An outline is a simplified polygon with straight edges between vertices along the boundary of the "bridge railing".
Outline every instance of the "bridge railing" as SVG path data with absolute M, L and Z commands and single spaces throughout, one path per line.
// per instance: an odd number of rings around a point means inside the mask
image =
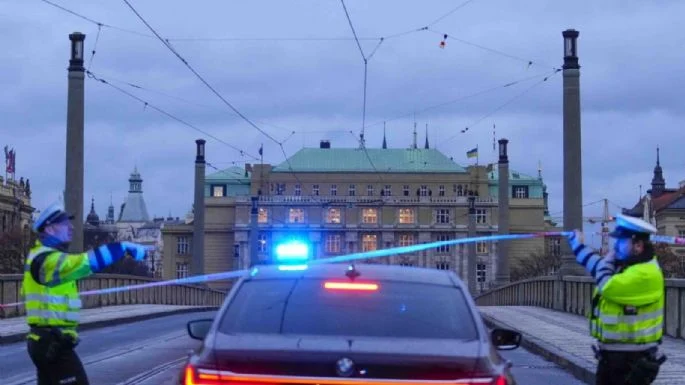
M 476 303 L 480 306 L 533 306 L 542 307 L 584 316 L 588 313 L 591 307 L 592 294 L 595 286 L 594 280 L 590 277 L 567 276 L 563 277 L 541 277 L 512 283 L 489 291 L 476 296 Z M 669 336 L 677 338 L 685 338 L 685 279 L 666 279 L 665 324 L 665 333 Z
M 192 285 L 165 285 L 161 286 L 97 295 L 82 296 L 83 308 L 92 308 L 116 305 L 155 304 L 219 307 L 226 296 L 226 292 Z M 156 279 L 136 276 L 108 274 L 97 274 L 77 282 L 80 291 L 98 290 L 131 285 L 135 285 L 159 281 Z M 11 274 L 7 275 L 0 275 L 0 304 L 14 303 L 23 301 L 20 293 L 23 276 L 19 274 Z M 0 319 L 25 315 L 24 305 L 0 308 Z

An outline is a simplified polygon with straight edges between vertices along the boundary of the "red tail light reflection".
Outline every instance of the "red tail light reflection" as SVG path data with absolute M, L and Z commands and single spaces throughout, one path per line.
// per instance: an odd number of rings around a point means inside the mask
M 341 282 L 333 282 L 329 281 L 324 283 L 324 288 L 331 290 L 340 290 L 363 291 L 376 291 L 379 289 L 379 285 L 374 283 L 363 283 Z

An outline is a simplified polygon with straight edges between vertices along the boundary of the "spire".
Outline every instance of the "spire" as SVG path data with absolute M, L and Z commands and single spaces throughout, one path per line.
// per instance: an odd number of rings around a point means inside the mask
M 431 148 L 429 147 L 428 132 L 428 124 L 426 123 L 425 140 L 424 148 L 427 149 Z
M 415 121 L 414 123 L 413 140 L 412 147 L 410 148 L 415 149 L 417 149 L 418 148 L 417 143 L 417 125 Z
M 86 222 L 94 226 L 98 226 L 100 221 L 99 217 L 95 211 L 94 204 L 94 197 L 92 197 L 91 204 L 91 208 L 89 213 L 87 216 Z
M 663 194 L 665 190 L 666 184 L 665 180 L 663 176 L 663 172 L 662 168 L 660 164 L 660 150 L 657 145 L 657 152 L 656 165 L 654 169 L 653 178 L 651 182 L 651 194 L 653 198 L 657 198 Z
M 383 138 L 382 147 L 383 149 L 387 149 L 386 132 L 386 125 L 384 121 L 383 134 Z
M 106 223 L 111 224 L 113 224 L 115 220 L 114 217 L 114 212 L 113 197 L 111 192 L 110 195 L 110 204 L 108 208 L 108 211 L 106 219 Z
M 538 179 L 541 180 L 542 180 L 542 169 L 541 162 L 539 159 L 538 164 Z

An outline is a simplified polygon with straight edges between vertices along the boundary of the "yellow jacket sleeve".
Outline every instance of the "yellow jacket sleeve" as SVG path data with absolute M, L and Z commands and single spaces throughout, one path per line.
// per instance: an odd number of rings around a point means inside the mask
M 664 294 L 664 278 L 656 260 L 650 262 L 642 263 L 628 267 L 623 272 L 613 275 L 597 287 L 603 297 L 613 302 L 624 305 L 633 306 L 643 306 L 658 301 Z
M 40 284 L 51 287 L 83 278 L 92 274 L 89 258 L 87 253 L 70 254 L 55 250 L 39 253 L 33 260 L 30 268 L 33 279 Z

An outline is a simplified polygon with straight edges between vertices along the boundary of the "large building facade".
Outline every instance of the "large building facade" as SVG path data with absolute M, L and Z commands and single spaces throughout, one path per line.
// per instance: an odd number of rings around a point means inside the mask
M 317 259 L 344 254 L 468 237 L 468 197 L 474 194 L 476 202 L 476 235 L 495 235 L 498 230 L 498 173 L 496 164 L 462 167 L 438 150 L 428 148 L 386 149 L 331 148 L 330 143 L 322 141 L 319 148 L 303 148 L 280 165 L 248 164 L 244 168 L 234 167 L 208 175 L 205 180 L 205 273 L 247 268 L 250 264 L 250 225 L 251 197 L 258 196 L 258 259 L 262 264 L 272 261 L 275 244 L 296 237 L 308 240 Z M 546 216 L 546 189 L 540 176 L 533 177 L 511 170 L 510 175 L 510 227 L 512 233 L 529 233 L 549 230 L 551 225 Z M 467 254 L 467 245 L 456 245 L 371 260 L 366 262 L 394 264 L 452 270 L 465 277 Z M 192 219 L 185 224 L 169 226 L 164 229 L 164 279 L 176 278 L 188 274 L 192 249 Z M 478 277 L 482 288 L 487 288 L 494 279 L 498 245 L 489 241 L 476 244 Z M 527 257 L 533 253 L 544 253 L 551 247 L 544 238 L 511 241 L 510 256 L 513 260 Z
M 31 205 L 31 190 L 28 178 L 25 182 L 22 177 L 18 180 L 6 179 L 0 176 L 0 233 L 5 233 L 18 228 L 29 233 L 32 222 L 32 217 L 34 209 Z

